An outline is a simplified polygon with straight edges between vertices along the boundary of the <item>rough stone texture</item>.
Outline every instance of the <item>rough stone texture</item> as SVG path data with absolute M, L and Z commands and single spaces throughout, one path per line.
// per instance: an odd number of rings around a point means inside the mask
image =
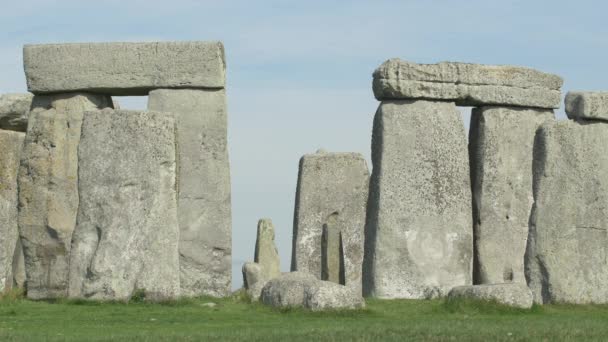
M 13 260 L 18 244 L 18 216 L 17 205 L 18 199 L 17 178 L 20 160 L 20 156 L 25 134 L 19 132 L 7 131 L 0 131 L 0 146 L 2 149 L 2 154 L 0 154 L 0 293 L 12 287 L 14 282 L 13 267 Z M 17 277 L 23 276 L 18 274 Z
M 261 292 L 263 288 L 269 279 L 267 275 L 268 273 L 263 266 L 257 263 L 253 262 L 248 262 L 243 265 L 242 270 L 244 283 L 244 287 L 252 300 L 254 301 L 258 301 L 260 297 Z
M 577 119 L 581 118 L 586 119 L 594 119 L 608 121 L 608 92 L 567 92 L 565 99 L 565 110 L 569 118 L 573 119 Z
M 295 210 L 291 270 L 296 271 L 307 272 L 320 279 L 322 278 L 322 227 L 330 223 L 329 229 L 338 230 L 342 236 L 344 273 L 345 285 L 361 293 L 361 284 L 364 243 L 365 210 L 368 193 L 369 174 L 365 159 L 358 153 L 330 153 L 320 152 L 315 154 L 305 155 L 300 161 Z
M 114 95 L 146 95 L 151 90 L 161 88 L 223 88 L 225 84 L 225 62 L 223 45 L 219 42 L 143 42 L 141 43 L 92 43 L 25 45 L 23 50 L 24 66 L 29 91 L 36 94 L 81 91 Z
M 76 228 L 74 232 L 70 262 L 69 296 L 108 300 L 128 300 L 136 290 L 144 290 L 147 298 L 155 299 L 176 298 L 179 294 L 178 220 L 177 213 L 175 124 L 173 117 L 166 113 L 115 110 L 85 112 L 78 155 L 78 172 L 80 201 Z
M 271 220 L 272 219 L 260 219 L 258 223 L 257 232 L 254 261 L 262 266 L 265 274 L 265 278 L 270 279 L 277 277 L 281 274 L 280 267 L 280 260 L 275 243 L 275 230 Z
M 26 131 L 27 127 L 28 116 L 32 102 L 33 95 L 28 93 L 22 94 L 6 94 L 0 95 L 0 129 L 24 132 Z
M 343 251 L 341 241 L 341 234 L 339 230 L 335 228 L 337 223 L 336 221 L 337 215 L 331 216 L 330 217 L 327 223 L 323 225 L 322 238 L 322 274 L 321 279 L 340 284 L 345 284 L 344 273 L 344 262 Z
M 542 303 L 564 302 L 573 303 L 608 303 L 608 267 L 606 263 L 608 243 L 607 231 L 608 213 L 608 173 L 602 171 L 608 169 L 608 156 L 605 145 L 608 140 L 608 124 L 600 122 L 577 122 L 569 121 L 546 122 L 537 132 L 534 148 L 534 173 L 533 184 L 534 204 L 530 220 L 529 236 L 525 259 L 526 280 L 533 293 L 535 302 Z
M 517 282 L 525 284 L 524 267 L 524 257 L 528 232 L 528 221 L 533 202 L 532 187 L 532 166 L 534 138 L 536 131 L 541 124 L 554 118 L 552 110 L 544 109 L 528 109 L 513 107 L 484 107 L 474 109 L 472 113 L 469 137 L 469 148 L 473 194 L 474 238 L 475 251 L 474 258 L 474 284 L 487 284 Z
M 17 238 L 17 242 L 12 259 L 13 260 L 12 269 L 13 288 L 17 288 L 24 289 L 26 284 L 25 262 L 21 242 L 19 238 Z
M 73 93 L 48 96 L 36 96 L 33 101 L 22 153 L 18 179 L 19 191 L 19 231 L 25 259 L 25 266 L 27 277 L 27 296 L 33 299 L 62 297 L 67 296 L 68 266 L 71 238 L 75 225 L 78 206 L 78 166 L 77 159 L 83 114 L 87 110 L 111 107 L 112 103 L 109 96 L 94 95 L 82 93 Z
M 364 307 L 365 303 L 359 291 L 353 288 L 326 281 L 319 280 L 314 276 L 308 273 L 302 272 L 293 272 L 284 274 L 277 278 L 270 280 L 263 288 L 260 299 L 264 304 L 275 307 L 303 307 L 315 311 L 338 309 L 355 309 Z
M 509 66 L 499 66 L 446 62 L 435 64 L 420 64 L 403 61 L 399 59 L 390 59 L 381 65 L 374 73 L 373 89 L 377 100 L 404 99 L 425 99 L 454 101 L 458 104 L 466 106 L 487 105 L 507 105 L 546 108 L 558 108 L 561 100 L 560 87 L 564 81 L 558 76 L 544 73 L 528 68 Z
M 148 110 L 174 113 L 177 123 L 178 159 L 178 213 L 180 228 L 180 252 L 181 294 L 185 296 L 198 296 L 202 295 L 221 296 L 229 295 L 231 290 L 231 197 L 230 170 L 227 145 L 227 120 L 225 90 L 175 90 L 165 89 L 150 92 Z
M 448 300 L 463 298 L 498 302 L 498 303 L 514 307 L 525 309 L 531 308 L 533 304 L 533 298 L 532 293 L 528 287 L 524 284 L 516 283 L 503 283 L 501 284 L 489 284 L 469 286 L 461 286 L 453 288 L 449 293 Z
M 428 298 L 445 295 L 454 286 L 471 284 L 472 278 L 471 266 L 473 253 L 470 180 L 466 136 L 460 114 L 453 103 L 424 101 L 387 101 L 381 103 L 375 117 L 372 142 L 373 175 L 371 179 L 366 232 L 364 288 L 365 295 L 383 298 Z

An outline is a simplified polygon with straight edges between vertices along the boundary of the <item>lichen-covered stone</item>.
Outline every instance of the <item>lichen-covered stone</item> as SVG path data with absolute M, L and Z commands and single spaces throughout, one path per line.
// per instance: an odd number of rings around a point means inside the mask
M 81 91 L 121 96 L 138 95 L 147 95 L 150 90 L 164 88 L 223 88 L 225 84 L 225 61 L 223 45 L 219 42 L 157 42 L 121 43 L 85 43 L 25 45 L 23 51 L 24 67 L 29 91 L 35 94 Z
M 20 156 L 23 144 L 25 134 L 19 132 L 0 130 L 0 147 L 2 150 L 0 157 L 0 293 L 12 287 L 16 279 L 22 278 L 24 270 L 19 268 L 19 253 L 21 253 L 18 230 L 18 197 L 17 178 L 20 160 Z M 17 256 L 16 261 L 13 256 Z
M 453 288 L 449 293 L 448 300 L 461 299 L 470 299 L 496 302 L 501 304 L 518 308 L 527 309 L 531 308 L 533 304 L 533 298 L 532 293 L 528 287 L 524 284 L 516 283 L 504 283 L 500 284 L 490 284 L 467 286 L 461 286 Z
M 361 293 L 361 284 L 364 241 L 365 211 L 368 193 L 369 173 L 364 157 L 357 153 L 333 153 L 320 152 L 303 156 L 300 161 L 296 198 L 291 269 L 294 271 L 307 272 L 322 280 L 322 236 L 323 228 L 339 231 L 342 243 L 342 262 L 344 270 L 344 284 Z
M 534 138 L 536 131 L 541 124 L 554 118 L 553 111 L 548 109 L 530 109 L 514 107 L 483 107 L 474 109 L 472 113 L 469 137 L 469 148 L 472 179 L 473 199 L 475 253 L 474 258 L 474 284 L 487 284 L 517 282 L 525 284 L 524 267 L 524 257 L 528 232 L 528 222 L 533 202 L 532 187 L 532 166 Z
M 471 195 L 466 136 L 460 114 L 453 103 L 426 101 L 386 101 L 381 103 L 374 120 L 372 151 L 373 172 L 370 187 L 370 198 L 368 204 L 364 272 L 364 293 L 369 296 L 384 298 L 428 298 L 446 295 L 452 287 L 471 284 L 472 278 L 471 266 L 473 253 Z
M 69 254 L 78 206 L 78 145 L 80 140 L 82 120 L 85 111 L 112 107 L 112 102 L 109 96 L 95 95 L 83 93 L 72 93 L 34 97 L 23 148 L 18 178 L 19 194 L 19 232 L 24 253 L 25 269 L 27 277 L 27 297 L 34 299 L 62 297 L 67 296 Z
M 231 198 L 230 169 L 227 144 L 227 121 L 226 98 L 224 90 L 162 89 L 150 92 L 148 106 L 148 110 L 171 113 L 175 116 L 177 125 L 178 163 L 178 213 L 180 229 L 180 251 L 181 295 L 192 297 L 206 295 L 221 297 L 230 294 L 231 288 L 232 247 Z
M 256 244 L 255 249 L 254 261 L 262 266 L 265 274 L 265 278 L 270 279 L 277 277 L 281 274 L 280 267 L 280 261 L 278 252 L 275 243 L 275 231 L 271 219 L 260 219 L 258 223 Z
M 147 299 L 165 299 L 178 297 L 180 288 L 178 246 L 179 230 L 177 216 L 175 123 L 173 117 L 165 113 L 115 110 L 106 110 L 85 113 L 78 155 L 78 172 L 80 203 L 78 210 L 77 224 L 73 237 L 70 265 L 69 296 L 107 300 L 127 300 L 137 291 L 143 291 Z
M 538 130 L 534 146 L 534 169 L 533 187 L 534 203 L 530 219 L 529 236 L 525 259 L 526 279 L 537 303 L 608 303 L 608 267 L 606 263 L 608 250 L 608 172 L 608 154 L 605 149 L 608 138 L 608 124 L 601 122 L 576 122 L 568 120 L 546 123 Z

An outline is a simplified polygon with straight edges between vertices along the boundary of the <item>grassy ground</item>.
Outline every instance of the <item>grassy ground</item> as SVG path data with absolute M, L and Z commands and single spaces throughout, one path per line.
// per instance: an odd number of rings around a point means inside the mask
M 214 340 L 231 341 L 237 340 L 256 341 L 393 341 L 416 340 L 443 341 L 519 341 L 536 340 L 555 341 L 608 340 L 608 306 L 545 306 L 526 311 L 511 309 L 492 304 L 473 302 L 414 301 L 410 300 L 386 301 L 370 300 L 366 309 L 352 312 L 313 313 L 300 310 L 274 310 L 258 304 L 249 304 L 237 297 L 221 300 L 206 298 L 172 303 L 156 304 L 142 302 L 122 303 L 94 303 L 78 301 L 35 302 L 8 296 L 0 300 L 0 341 L 36 341 L 40 340 L 61 341 L 202 341 Z M 205 306 L 210 302 L 217 303 L 215 307 Z

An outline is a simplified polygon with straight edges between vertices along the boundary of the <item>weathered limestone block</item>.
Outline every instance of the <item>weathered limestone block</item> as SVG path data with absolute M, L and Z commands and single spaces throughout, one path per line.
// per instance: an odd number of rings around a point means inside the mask
M 322 229 L 340 232 L 342 243 L 341 262 L 343 266 L 343 284 L 361 293 L 364 240 L 365 212 L 369 182 L 369 173 L 364 157 L 357 153 L 332 153 L 320 152 L 303 156 L 300 162 L 296 199 L 291 270 L 296 271 L 307 272 L 323 280 L 322 263 Z M 334 270 L 327 273 L 336 273 L 340 270 Z M 328 252 L 335 255 L 338 251 Z M 334 248 L 340 244 L 332 244 Z
M 18 265 L 18 259 L 15 263 L 13 258 L 18 248 L 18 217 L 17 204 L 18 200 L 17 177 L 20 160 L 20 156 L 25 134 L 18 132 L 0 130 L 0 146 L 2 150 L 0 157 L 0 292 L 10 289 L 14 283 L 14 278 L 24 277 L 18 270 L 15 270 L 17 274 L 14 274 L 14 269 L 13 264 Z
M 280 260 L 275 243 L 275 231 L 271 219 L 260 219 L 258 223 L 257 232 L 254 261 L 262 266 L 265 274 L 265 278 L 270 279 L 277 277 L 281 274 L 280 267 Z
M 534 147 L 534 173 L 533 184 L 534 204 L 530 220 L 529 236 L 525 259 L 526 279 L 537 303 L 608 303 L 608 269 L 607 260 L 608 238 L 607 234 L 608 208 L 608 157 L 605 146 L 608 139 L 608 124 L 601 122 L 568 121 L 547 122 L 538 130 Z
M 558 108 L 561 100 L 560 88 L 563 82 L 559 76 L 543 73 L 529 68 L 509 66 L 500 66 L 447 62 L 435 64 L 420 64 L 403 61 L 399 59 L 389 59 L 374 72 L 373 88 L 375 96 L 378 100 L 405 99 L 421 99 L 454 101 L 459 105 L 468 106 L 499 105 L 550 108 Z
M 501 284 L 490 284 L 467 286 L 461 286 L 453 288 L 449 293 L 448 300 L 460 299 L 460 298 L 477 300 L 492 301 L 509 306 L 525 309 L 531 308 L 533 304 L 533 296 L 531 291 L 525 284 L 517 283 L 503 283 Z
M 19 192 L 19 232 L 25 258 L 25 266 L 27 277 L 27 297 L 34 299 L 62 297 L 67 295 L 69 251 L 78 207 L 78 145 L 80 140 L 82 120 L 84 111 L 110 107 L 112 103 L 109 96 L 94 95 L 83 93 L 74 93 L 34 97 L 23 148 L 18 178 Z
M 472 278 L 471 266 L 473 253 L 470 180 L 466 136 L 460 115 L 453 102 L 413 101 L 386 101 L 381 103 L 375 117 L 374 123 L 372 147 L 373 174 L 371 179 L 366 232 L 364 290 L 366 295 L 382 298 L 428 298 L 446 295 L 452 287 L 471 284 Z
M 355 309 L 364 307 L 365 303 L 360 292 L 353 288 L 337 284 L 332 282 L 319 280 L 314 276 L 305 272 L 293 272 L 284 274 L 277 278 L 268 281 L 262 290 L 260 299 L 264 304 L 275 307 L 303 307 L 315 311 L 342 309 Z
M 608 92 L 568 92 L 565 98 L 565 110 L 569 118 L 574 119 L 594 119 L 608 121 Z
M 26 131 L 27 127 L 28 116 L 32 102 L 33 95 L 28 93 L 21 94 L 6 94 L 0 95 L 0 129 L 24 132 Z
M 181 295 L 192 296 L 208 295 L 221 297 L 229 294 L 231 290 L 231 197 L 230 170 L 227 146 L 227 120 L 225 90 L 175 90 L 165 89 L 150 92 L 148 110 L 173 113 L 177 121 L 178 163 L 178 213 L 180 229 L 180 253 Z
M 107 300 L 127 300 L 137 290 L 145 290 L 146 298 L 157 299 L 176 298 L 179 294 L 178 220 L 177 213 L 175 121 L 168 113 L 115 110 L 85 112 L 78 155 L 78 171 L 80 204 L 78 210 L 77 225 L 74 232 L 70 262 L 69 296 Z
M 243 265 L 242 270 L 244 283 L 244 287 L 252 300 L 253 301 L 258 301 L 260 297 L 261 292 L 266 283 L 270 280 L 268 277 L 268 273 L 263 266 L 258 263 L 254 262 L 248 262 Z
M 112 95 L 147 95 L 150 90 L 161 88 L 223 88 L 225 84 L 225 62 L 223 45 L 219 42 L 143 42 L 141 43 L 92 43 L 25 45 L 23 50 L 24 66 L 29 91 L 35 94 L 82 91 Z
M 469 138 L 469 148 L 473 194 L 474 232 L 474 284 L 487 284 L 517 282 L 525 284 L 524 267 L 524 257 L 528 233 L 528 221 L 533 202 L 532 187 L 532 166 L 534 138 L 536 131 L 541 124 L 554 118 L 553 111 L 548 109 L 529 109 L 514 107 L 484 107 L 474 109 L 472 113 Z

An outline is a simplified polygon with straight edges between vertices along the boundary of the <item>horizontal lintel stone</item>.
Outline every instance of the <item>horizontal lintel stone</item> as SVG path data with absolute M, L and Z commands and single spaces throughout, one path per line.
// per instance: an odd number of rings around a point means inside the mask
M 216 89 L 225 87 L 225 64 L 224 49 L 221 42 L 153 42 L 131 43 L 85 43 L 25 45 L 23 51 L 25 73 L 29 92 L 36 94 L 57 93 L 81 91 L 121 96 L 147 95 L 150 90 L 161 88 L 195 88 Z
M 565 98 L 565 109 L 567 116 L 571 119 L 583 118 L 584 119 L 594 119 L 608 121 L 608 92 L 568 92 Z

